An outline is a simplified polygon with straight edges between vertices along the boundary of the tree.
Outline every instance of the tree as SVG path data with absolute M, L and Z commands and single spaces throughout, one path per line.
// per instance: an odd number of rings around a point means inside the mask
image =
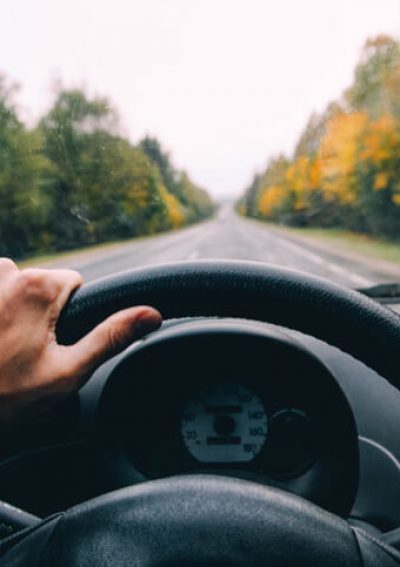
M 360 143 L 356 169 L 358 206 L 364 220 L 365 230 L 372 233 L 396 238 L 400 238 L 400 121 L 389 115 L 383 115 L 378 120 L 368 123 L 365 133 Z
M 376 119 L 385 114 L 392 115 L 400 119 L 400 44 L 387 35 L 380 35 L 367 41 L 364 46 L 359 63 L 356 68 L 353 85 L 345 93 L 344 97 L 346 102 L 352 110 L 358 110 L 365 111 L 371 119 Z
M 0 77 L 0 255 L 19 255 L 28 250 L 34 250 L 38 243 L 39 238 L 38 233 L 43 225 L 43 216 L 47 205 L 42 190 L 41 175 L 50 164 L 39 154 L 37 145 L 38 141 L 34 133 L 26 131 L 17 116 L 16 110 L 12 100 L 14 89 L 7 86 L 5 79 Z
M 180 205 L 180 209 L 183 216 L 179 224 L 186 224 L 198 221 L 209 216 L 213 213 L 214 207 L 208 194 L 205 190 L 200 188 L 193 183 L 186 172 L 175 169 L 171 161 L 168 153 L 164 152 L 159 142 L 155 139 L 147 136 L 139 143 L 139 147 L 158 168 L 160 173 L 162 182 L 165 190 L 169 192 Z M 171 204 L 171 198 L 167 199 Z
M 353 83 L 338 103 L 331 103 L 322 115 L 312 114 L 297 143 L 293 158 L 279 162 L 272 160 L 264 173 L 255 177 L 239 207 L 243 214 L 293 224 L 323 226 L 339 226 L 393 238 L 400 238 L 400 44 L 387 36 L 379 36 L 367 41 L 356 69 Z
M 78 90 L 67 90 L 59 93 L 52 108 L 39 124 L 39 130 L 43 143 L 42 151 L 54 166 L 54 175 L 47 182 L 48 195 L 52 203 L 50 228 L 56 248 L 70 248 L 91 242 L 90 215 L 87 202 L 88 192 L 90 192 L 91 181 L 90 177 L 93 173 L 93 166 L 101 164 L 95 155 L 97 149 L 95 142 L 100 133 L 106 134 L 115 126 L 113 113 L 106 99 L 88 100 L 85 94 Z
M 176 172 L 170 160 L 169 154 L 163 151 L 161 146 L 157 139 L 147 136 L 139 143 L 139 147 L 158 168 L 161 176 L 162 181 L 166 189 L 177 197 L 182 202 L 182 194 L 180 188 L 178 171 Z
M 89 100 L 83 92 L 75 90 L 60 92 L 53 107 L 40 123 L 40 129 L 44 142 L 43 150 L 55 167 L 56 174 L 48 187 L 52 197 L 53 208 L 51 232 L 54 236 L 56 248 L 64 248 L 151 233 L 168 229 L 178 224 L 176 211 L 172 214 L 173 207 L 169 192 L 165 189 L 159 164 L 160 156 L 155 152 L 148 156 L 140 147 L 136 148 L 127 140 L 118 135 L 118 126 L 115 113 L 106 99 Z M 159 147 L 158 142 L 154 140 L 155 148 Z
M 153 233 L 179 227 L 191 222 L 195 222 L 212 214 L 213 206 L 208 194 L 193 183 L 185 172 L 176 171 L 156 139 L 147 139 L 138 147 L 119 134 L 117 114 L 105 98 L 90 98 L 81 90 L 61 90 L 51 108 L 34 130 L 28 131 L 19 119 L 13 101 L 13 90 L 8 88 L 4 79 L 0 79 L 0 253 L 20 257 L 31 252 L 75 248 L 83 245 Z

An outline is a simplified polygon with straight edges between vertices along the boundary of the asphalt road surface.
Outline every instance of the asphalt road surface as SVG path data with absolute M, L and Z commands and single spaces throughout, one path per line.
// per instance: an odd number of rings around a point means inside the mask
M 140 239 L 108 248 L 103 248 L 69 256 L 44 265 L 46 267 L 66 267 L 79 270 L 87 281 L 125 270 L 156 263 L 205 259 L 238 259 L 264 262 L 302 270 L 354 288 L 361 288 L 388 281 L 396 281 L 395 277 L 389 275 L 371 261 L 355 260 L 337 252 L 320 248 L 272 230 L 262 223 L 237 217 L 230 206 L 226 205 L 220 209 L 218 216 L 214 219 L 191 227 L 161 235 Z

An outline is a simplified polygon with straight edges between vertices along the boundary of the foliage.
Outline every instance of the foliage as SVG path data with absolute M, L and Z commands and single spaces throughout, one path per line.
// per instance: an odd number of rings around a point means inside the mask
M 195 222 L 196 220 L 205 218 L 211 215 L 213 211 L 213 206 L 206 191 L 194 185 L 185 171 L 176 171 L 172 165 L 168 154 L 163 151 L 159 143 L 156 139 L 149 137 L 145 137 L 139 144 L 140 149 L 147 155 L 150 160 L 158 166 L 163 184 L 165 188 L 180 204 L 183 217 L 182 223 L 186 222 Z
M 82 90 L 61 90 L 52 107 L 33 130 L 27 130 L 18 118 L 13 99 L 13 92 L 2 79 L 0 83 L 0 254 L 19 257 L 35 251 L 47 251 L 73 248 L 114 239 L 131 237 L 176 228 L 209 216 L 213 211 L 213 205 L 207 193 L 193 184 L 186 173 L 175 170 L 168 156 L 163 151 L 157 140 L 147 138 L 137 146 L 120 135 L 117 115 L 106 99 L 98 98 L 90 100 Z
M 388 36 L 379 36 L 366 42 L 350 88 L 344 94 L 341 101 L 330 104 L 322 115 L 312 114 L 297 144 L 293 157 L 287 160 L 283 155 L 270 161 L 265 171 L 255 177 L 240 202 L 238 207 L 242 214 L 259 218 L 297 225 L 310 226 L 340 226 L 350 229 L 400 239 L 400 44 Z
M 42 191 L 44 177 L 49 173 L 51 166 L 44 157 L 38 151 L 38 139 L 34 132 L 27 132 L 17 117 L 16 110 L 11 101 L 13 89 L 8 88 L 4 78 L 0 78 L 0 225 L 0 254 L 19 254 L 33 249 L 37 241 L 37 232 L 44 224 L 48 203 Z

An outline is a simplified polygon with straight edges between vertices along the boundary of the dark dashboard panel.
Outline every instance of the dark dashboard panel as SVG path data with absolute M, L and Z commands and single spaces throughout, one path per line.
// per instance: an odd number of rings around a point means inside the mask
M 103 392 L 98 411 L 98 423 L 109 444 L 118 441 L 119 448 L 129 456 L 133 466 L 149 479 L 175 474 L 210 471 L 250 478 L 292 491 L 318 503 L 326 508 L 344 515 L 349 512 L 356 492 L 358 477 L 358 455 L 357 434 L 351 410 L 339 386 L 325 366 L 313 355 L 287 336 L 267 327 L 241 323 L 209 321 L 184 324 L 156 335 L 122 362 L 114 371 Z M 222 402 L 191 413 L 196 425 L 190 429 L 187 420 L 188 408 L 203 407 L 192 402 L 200 397 Z M 222 426 L 231 430 L 225 435 Z M 221 390 L 216 399 L 215 388 Z M 216 452 L 215 443 L 223 453 Z M 222 397 L 225 388 L 227 399 Z
M 127 422 L 126 432 L 119 437 L 119 429 L 115 426 L 113 437 L 104 422 L 100 440 L 95 419 L 97 406 L 103 389 L 118 365 L 127 363 L 132 366 L 127 380 L 138 385 L 154 372 L 161 382 L 173 378 L 177 371 L 186 375 L 186 381 L 191 382 L 191 370 L 207 355 L 207 349 L 202 349 L 196 358 L 191 358 L 187 348 L 181 357 L 182 349 L 175 350 L 174 361 L 187 360 L 187 365 L 177 364 L 169 371 L 160 357 L 153 367 L 139 364 L 136 373 L 134 359 L 148 342 L 153 342 L 158 334 L 146 339 L 142 345 L 137 344 L 100 367 L 79 394 L 79 399 L 68 400 L 44 416 L 38 416 L 34 421 L 7 431 L 2 437 L 0 465 L 1 499 L 40 515 L 59 511 L 61 507 L 59 495 L 63 498 L 63 508 L 100 494 L 146 480 L 151 474 L 141 474 L 137 468 L 145 469 L 133 454 L 128 435 L 132 430 L 132 422 Z M 246 322 L 245 331 L 253 327 L 258 335 L 261 327 L 268 332 L 276 331 L 287 340 L 288 335 L 322 361 L 343 391 L 355 416 L 359 436 L 360 472 L 357 496 L 350 514 L 352 518 L 369 523 L 384 531 L 397 527 L 400 523 L 400 393 L 375 372 L 347 354 L 317 339 L 291 330 L 260 323 Z M 283 479 L 282 487 L 306 495 L 311 486 L 319 485 L 322 476 L 315 462 L 298 475 Z M 178 320 L 165 323 L 160 333 L 166 339 L 172 327 L 195 331 L 193 320 Z M 263 381 L 271 380 L 274 376 L 267 372 L 269 359 L 264 355 L 254 370 Z M 250 470 L 232 466 L 225 473 L 252 477 Z M 270 470 L 270 476 L 254 473 L 255 481 L 273 483 L 278 481 Z M 80 450 L 82 439 L 91 439 L 95 445 L 90 449 Z M 127 390 L 126 408 L 131 410 L 134 388 Z M 232 331 L 220 319 L 212 324 Z M 253 365 L 242 373 L 243 381 L 254 369 Z M 268 436 L 271 441 L 273 429 L 269 415 Z M 224 468 L 220 465 L 212 469 L 224 474 Z M 161 389 L 153 390 L 154 396 L 163 389 L 161 384 Z M 341 487 L 337 486 L 336 493 L 341 495 Z M 105 451 L 104 438 L 108 447 Z

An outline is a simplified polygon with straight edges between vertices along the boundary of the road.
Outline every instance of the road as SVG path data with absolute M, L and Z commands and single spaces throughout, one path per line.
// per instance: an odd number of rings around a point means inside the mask
M 214 219 L 188 228 L 164 234 L 132 241 L 115 246 L 74 254 L 42 266 L 47 267 L 65 267 L 79 270 L 87 281 L 128 269 L 156 263 L 205 259 L 239 259 L 265 262 L 305 271 L 354 288 L 360 288 L 387 281 L 396 281 L 396 277 L 380 268 L 373 262 L 347 256 L 335 251 L 323 249 L 271 229 L 259 222 L 240 218 L 235 214 L 230 206 L 226 205 L 220 209 L 218 216 Z M 400 282 L 400 268 L 398 279 Z

